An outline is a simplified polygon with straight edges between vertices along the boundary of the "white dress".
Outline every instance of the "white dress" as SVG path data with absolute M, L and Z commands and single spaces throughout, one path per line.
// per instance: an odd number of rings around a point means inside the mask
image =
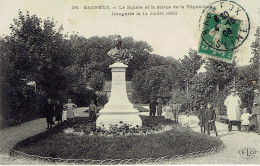
M 244 113 L 241 115 L 241 119 L 242 125 L 249 125 L 250 121 L 249 119 L 251 116 L 252 115 L 248 113 Z
M 226 99 L 224 103 L 224 104 L 227 108 L 227 114 L 229 121 L 240 121 L 241 114 L 240 110 L 240 106 L 242 103 L 238 95 L 232 96 L 233 95 L 229 95 Z
M 190 117 L 186 116 L 183 120 L 182 122 L 182 126 L 185 127 L 190 127 Z
M 74 103 L 68 103 L 63 106 L 64 108 L 64 109 L 68 110 L 67 111 L 67 118 L 74 118 L 74 114 L 73 109 L 77 107 Z
M 169 106 L 167 106 L 163 108 L 165 120 L 166 119 L 174 120 L 174 117 L 172 113 L 172 108 Z
M 67 121 L 67 111 L 63 111 L 62 114 L 62 122 L 65 121 Z

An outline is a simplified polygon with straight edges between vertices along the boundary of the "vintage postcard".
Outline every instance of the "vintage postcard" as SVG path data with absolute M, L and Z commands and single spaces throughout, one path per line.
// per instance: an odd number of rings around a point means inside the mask
M 260 164 L 260 113 L 259 78 L 260 72 L 259 59 L 259 36 L 260 0 L 41 0 L 0 0 L 0 19 L 0 137 L 0 164 L 17 165 L 25 164 L 32 165 L 76 164 L 91 165 L 145 165 L 206 164 Z

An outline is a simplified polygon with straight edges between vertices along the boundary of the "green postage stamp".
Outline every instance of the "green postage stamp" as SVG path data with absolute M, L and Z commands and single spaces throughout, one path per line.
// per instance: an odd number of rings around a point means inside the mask
M 208 6 L 204 10 L 200 19 L 200 23 L 201 37 L 198 52 L 199 54 L 208 56 L 226 61 L 231 62 L 234 56 L 234 50 L 244 43 L 249 33 L 250 24 L 248 15 L 242 7 L 236 3 L 232 1 L 217 1 Z

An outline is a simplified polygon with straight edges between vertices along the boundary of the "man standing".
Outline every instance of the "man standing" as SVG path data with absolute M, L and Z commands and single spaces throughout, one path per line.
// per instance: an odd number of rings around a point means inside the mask
M 54 111 L 54 106 L 51 101 L 51 99 L 48 99 L 47 102 L 44 107 L 44 111 L 47 123 L 47 127 L 46 129 L 52 128 L 53 117 Z
M 96 115 L 95 117 L 96 114 L 96 106 L 93 100 L 91 100 L 91 104 L 89 106 L 89 118 L 90 122 L 94 122 L 95 120 Z
M 160 116 L 161 116 L 162 112 L 162 109 L 163 101 L 161 97 L 159 97 L 157 101 L 158 104 L 157 109 L 157 115 Z
M 234 88 L 230 90 L 231 94 L 231 95 L 228 96 L 225 101 L 224 104 L 227 108 L 227 114 L 229 121 L 228 131 L 230 132 L 232 129 L 232 125 L 235 124 L 237 125 L 238 131 L 241 131 L 241 124 L 240 120 L 241 114 L 240 107 L 242 103 L 240 97 L 236 94 L 236 90 Z
M 154 118 L 156 111 L 156 106 L 157 104 L 155 100 L 153 99 L 152 99 L 149 106 L 150 110 L 150 117 L 153 116 Z
M 76 104 L 72 103 L 72 100 L 70 99 L 68 99 L 68 103 L 63 106 L 63 108 L 67 110 L 67 118 L 69 125 L 73 123 L 72 122 L 74 118 L 74 114 L 73 109 L 74 109 L 78 106 Z
M 260 101 L 259 92 L 257 88 L 254 92 L 255 93 L 253 105 L 252 111 L 252 115 L 256 118 L 256 123 L 258 124 L 256 124 L 258 135 L 260 135 L 260 128 L 259 130 L 260 124 Z
M 216 136 L 218 136 L 218 135 L 215 123 L 216 115 L 216 113 L 212 105 L 210 104 L 212 103 L 208 103 L 207 107 L 208 107 L 205 114 L 205 129 L 206 129 L 208 134 L 210 135 L 210 131 L 213 130 L 215 131 Z

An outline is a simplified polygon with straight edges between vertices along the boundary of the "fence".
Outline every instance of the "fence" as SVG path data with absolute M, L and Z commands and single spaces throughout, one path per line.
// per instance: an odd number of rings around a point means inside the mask
M 214 147 L 210 149 L 197 152 L 187 153 L 189 154 L 183 155 L 178 155 L 172 156 L 170 155 L 162 157 L 156 158 L 147 158 L 135 159 L 137 158 L 131 159 L 108 159 L 102 160 L 82 159 L 63 159 L 61 158 L 43 157 L 35 155 L 31 155 L 12 149 L 10 153 L 10 155 L 18 158 L 23 158 L 28 159 L 35 160 L 44 164 L 44 163 L 48 162 L 54 164 L 62 163 L 65 164 L 83 164 L 104 165 L 113 165 L 118 164 L 116 165 L 124 164 L 122 165 L 131 164 L 167 164 L 176 162 L 179 160 L 184 160 L 184 159 L 200 157 L 214 154 L 223 150 L 227 147 L 222 143 L 221 145 Z

